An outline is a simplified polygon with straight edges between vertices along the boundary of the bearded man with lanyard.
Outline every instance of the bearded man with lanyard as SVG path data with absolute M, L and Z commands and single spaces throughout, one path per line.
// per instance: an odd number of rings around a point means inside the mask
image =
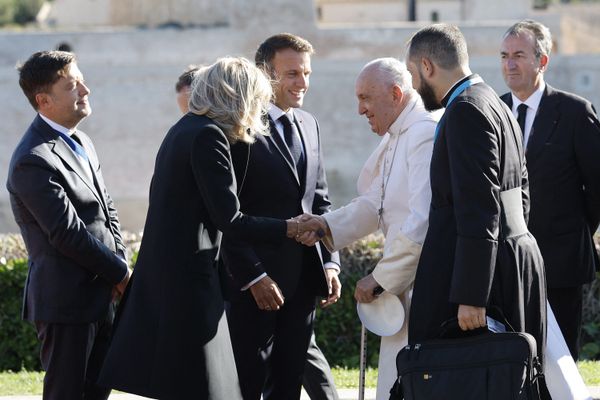
M 438 337 L 443 321 L 457 317 L 460 328 L 465 331 L 486 326 L 486 308 L 498 307 L 515 330 L 532 334 L 537 341 L 538 353 L 543 358 L 546 329 L 546 297 L 543 261 L 538 247 L 526 224 L 529 208 L 527 172 L 519 126 L 512 113 L 489 86 L 469 69 L 466 42 L 459 28 L 446 24 L 437 24 L 422 29 L 414 35 L 408 45 L 407 64 L 413 78 L 413 85 L 421 95 L 428 111 L 447 107 L 437 127 L 431 163 L 431 178 L 432 199 L 429 217 L 429 225 L 416 275 L 409 324 L 409 344 Z

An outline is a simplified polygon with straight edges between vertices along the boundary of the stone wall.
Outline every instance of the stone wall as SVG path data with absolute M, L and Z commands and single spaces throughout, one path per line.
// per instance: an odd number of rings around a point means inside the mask
M 600 8 L 598 4 L 590 3 L 572 4 L 568 9 L 566 5 L 554 5 L 553 11 L 564 16 L 561 21 L 561 30 L 562 34 L 559 43 L 561 52 L 567 54 L 588 53 L 596 53 L 600 51 L 600 24 L 597 23 L 600 19 Z
M 255 23 L 260 21 L 268 25 L 295 25 L 295 23 L 314 25 L 315 3 L 311 0 L 117 0 L 53 0 L 48 13 L 41 22 L 47 26 L 64 28 L 88 28 L 114 26 L 153 28 L 168 25 L 183 27 L 208 27 L 233 25 L 238 28 L 245 26 L 250 22 Z
M 111 0 L 110 14 L 111 20 L 111 25 L 140 25 L 152 27 L 168 23 L 176 23 L 185 26 L 205 26 L 226 25 L 230 22 L 228 16 L 231 0 L 221 0 L 217 2 L 213 0 Z
M 184 26 L 206 26 L 225 25 L 229 23 L 230 0 L 220 0 L 216 2 L 212 0 L 53 0 L 48 15 L 44 17 L 43 23 L 50 26 L 71 27 L 126 26 L 135 26 L 154 27 L 171 23 Z
M 65 27 L 78 26 L 105 26 L 111 24 L 111 0 L 55 0 L 51 3 L 46 3 L 47 11 L 45 8 L 43 13 L 38 14 L 38 18 L 44 25 Z
M 387 21 L 408 21 L 408 0 L 239 0 L 52 0 L 51 9 L 46 22 L 51 25 L 63 27 L 123 26 L 137 26 L 154 27 L 170 23 L 186 26 L 208 26 L 233 24 L 239 10 L 261 9 L 263 15 L 278 18 L 278 4 L 285 4 L 285 9 L 290 10 L 296 19 L 302 21 L 307 11 L 311 14 L 318 12 L 319 22 L 330 23 L 344 22 L 357 23 L 377 23 Z M 531 1 L 515 0 L 494 1 L 484 0 L 418 0 L 416 4 L 416 16 L 418 21 L 430 21 L 434 12 L 440 20 L 453 21 L 515 19 L 526 17 L 532 8 Z M 245 17 L 259 15 L 242 13 Z
M 418 0 L 416 4 L 416 21 L 432 22 L 434 13 L 439 21 L 480 21 L 510 19 L 523 19 L 531 12 L 532 6 L 531 2 L 519 0 L 515 1 L 457 0 Z M 319 23 L 350 23 L 357 24 L 408 21 L 408 0 L 364 0 L 360 1 L 354 0 L 337 0 L 333 1 L 322 0 L 317 1 L 319 13 Z
M 93 114 L 80 125 L 93 138 L 100 157 L 106 182 L 119 210 L 124 227 L 132 232 L 143 228 L 147 204 L 147 196 L 156 152 L 166 131 L 180 117 L 175 100 L 174 85 L 177 77 L 189 63 L 212 63 L 218 56 L 241 55 L 251 58 L 258 44 L 268 36 L 284 30 L 300 34 L 314 43 L 317 52 L 313 58 L 313 74 L 305 108 L 317 115 L 321 126 L 325 159 L 333 203 L 339 207 L 355 195 L 355 181 L 363 162 L 379 140 L 370 130 L 366 119 L 357 115 L 357 105 L 354 95 L 354 80 L 363 65 L 374 57 L 403 56 L 405 42 L 421 24 L 396 24 L 377 27 L 316 27 L 311 2 L 297 0 L 291 8 L 286 0 L 256 1 L 230 0 L 239 2 L 227 26 L 184 29 L 108 29 L 98 31 L 28 32 L 0 32 L 0 111 L 3 132 L 0 147 L 0 232 L 16 231 L 8 201 L 8 194 L 4 185 L 11 153 L 35 114 L 18 87 L 15 63 L 24 60 L 35 51 L 54 48 L 58 42 L 70 42 L 78 56 L 80 67 L 92 91 L 90 98 Z M 573 91 L 600 104 L 600 55 L 558 56 L 552 58 L 547 80 L 556 87 Z M 500 74 L 500 64 L 497 54 L 501 36 L 512 21 L 494 23 L 462 25 L 472 55 L 472 69 L 481 74 L 499 93 L 506 90 Z M 269 22 L 271 11 L 279 14 L 282 19 Z

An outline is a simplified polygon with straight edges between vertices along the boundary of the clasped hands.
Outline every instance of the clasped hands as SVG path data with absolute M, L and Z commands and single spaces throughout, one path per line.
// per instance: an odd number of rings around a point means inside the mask
M 306 213 L 287 220 L 287 237 L 291 238 L 295 238 L 298 242 L 308 246 L 312 246 L 317 242 L 330 233 L 328 225 L 325 219 L 320 216 Z

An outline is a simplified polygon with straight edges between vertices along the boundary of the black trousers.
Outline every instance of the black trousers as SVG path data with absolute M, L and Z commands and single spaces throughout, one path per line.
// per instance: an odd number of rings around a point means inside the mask
M 313 330 L 307 354 L 307 358 L 302 383 L 304 388 L 311 400 L 337 400 L 339 399 L 330 366 L 321 350 L 316 343 L 315 335 Z
M 105 357 L 109 344 L 114 312 L 112 306 L 105 320 L 91 323 L 73 324 L 65 324 L 46 322 L 35 322 L 38 338 L 41 342 L 40 355 L 42 366 L 45 371 L 43 394 L 43 400 L 105 400 L 109 397 L 110 389 L 99 387 L 96 383 L 97 378 Z
M 580 344 L 580 337 L 582 322 L 582 285 L 577 287 L 557 288 L 548 288 L 547 293 L 548 301 L 552 309 L 570 352 L 575 361 L 578 360 Z
M 316 298 L 313 292 L 301 284 L 291 298 L 286 296 L 284 305 L 279 311 L 263 311 L 259 310 L 249 289 L 230 302 L 228 314 L 229 328 L 243 400 L 259 400 L 262 394 L 264 400 L 299 400 L 301 391 L 302 379 L 307 358 L 307 351 L 312 331 Z

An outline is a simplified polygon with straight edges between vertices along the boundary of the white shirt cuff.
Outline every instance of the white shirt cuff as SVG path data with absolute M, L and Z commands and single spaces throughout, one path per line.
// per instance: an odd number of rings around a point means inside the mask
M 127 277 L 129 273 L 129 269 L 127 261 L 123 258 L 119 257 L 119 258 L 123 263 L 125 265 L 126 269 L 125 273 L 119 282 L 119 283 L 123 282 L 123 280 Z
M 264 273 L 263 273 L 253 280 L 241 288 L 241 291 L 245 291 L 262 279 L 267 276 L 266 272 Z
M 333 269 L 337 271 L 339 274 L 340 270 L 340 266 L 334 262 L 326 262 L 323 267 L 325 268 L 323 269 Z

